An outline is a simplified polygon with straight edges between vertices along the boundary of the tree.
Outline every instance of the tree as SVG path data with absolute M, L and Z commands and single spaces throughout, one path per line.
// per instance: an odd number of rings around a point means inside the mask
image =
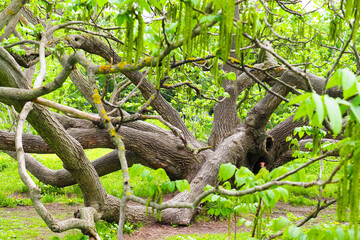
M 344 109 L 340 112 L 339 104 L 348 105 L 348 113 L 359 117 L 357 101 L 358 80 L 352 72 L 360 73 L 360 59 L 356 45 L 359 21 L 360 5 L 355 1 L 328 2 L 318 1 L 319 8 L 313 10 L 301 3 L 276 0 L 262 1 L 147 1 L 110 1 L 102 0 L 49 2 L 51 1 L 3 1 L 0 17 L 1 41 L 0 54 L 0 102 L 15 108 L 19 115 L 16 134 L 6 131 L 0 131 L 0 148 L 18 159 L 22 178 L 28 187 L 35 207 L 52 231 L 64 231 L 71 228 L 81 228 L 85 234 L 97 237 L 93 222 L 99 219 L 124 222 L 126 208 L 128 218 L 144 218 L 145 208 L 126 206 L 128 200 L 141 200 L 131 195 L 127 165 L 139 163 L 152 168 L 163 168 L 172 180 L 186 179 L 190 182 L 191 192 L 178 193 L 168 204 L 197 201 L 207 184 L 217 186 L 217 174 L 222 163 L 230 163 L 258 172 L 262 161 L 270 171 L 290 160 L 288 139 L 297 127 L 311 124 L 328 132 L 326 138 L 332 139 L 341 132 Z M 28 170 L 42 182 L 60 187 L 77 183 L 83 192 L 85 208 L 79 210 L 77 218 L 66 221 L 55 221 L 42 205 L 37 188 L 29 179 L 25 170 L 25 163 Z M 123 169 L 125 198 L 119 199 L 106 193 L 101 184 L 99 176 Z M 162 211 L 162 222 L 185 225 L 189 224 L 196 211 L 192 208 L 185 209 L 171 208 Z M 56 153 L 63 162 L 64 170 L 51 171 L 25 153 Z M 114 147 L 115 151 L 92 162 L 86 156 L 84 148 Z M 300 95 L 292 103 L 300 103 L 297 115 L 291 115 L 291 109 L 269 125 L 272 115 L 279 113 L 294 95 Z M 196 137 L 197 130 L 189 119 L 195 116 L 212 128 L 207 139 L 206 133 Z M 68 78 L 81 94 L 78 102 L 62 97 L 56 90 L 60 88 L 63 94 L 76 91 L 64 87 Z M 25 118 L 38 134 L 22 134 Z M 165 125 L 167 130 L 142 120 L 155 119 Z M 300 147 L 310 139 L 299 139 Z M 335 101 L 335 97 L 344 98 L 346 102 Z M 53 113 L 50 108 L 66 114 Z M 261 97 L 255 85 L 262 89 Z M 334 73 L 336 69 L 350 68 Z M 46 95 L 51 100 L 40 98 Z

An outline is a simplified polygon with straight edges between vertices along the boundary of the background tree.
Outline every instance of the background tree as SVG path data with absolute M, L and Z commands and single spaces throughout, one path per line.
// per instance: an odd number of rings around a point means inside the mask
M 0 131 L 0 148 L 18 159 L 22 177 L 30 190 L 35 207 L 52 231 L 64 231 L 71 228 L 81 228 L 85 234 L 98 237 L 93 224 L 99 219 L 110 221 L 124 221 L 125 207 L 129 217 L 143 218 L 140 209 L 145 213 L 145 207 L 125 206 L 128 200 L 142 201 L 130 193 L 128 166 L 137 163 L 153 168 L 163 168 L 172 180 L 188 179 L 192 191 L 179 193 L 166 204 L 183 203 L 190 209 L 167 209 L 162 212 L 161 222 L 188 225 L 196 211 L 191 203 L 196 203 L 207 184 L 215 186 L 218 182 L 217 175 L 221 164 L 228 163 L 248 168 L 257 173 L 263 161 L 270 170 L 289 161 L 289 143 L 286 139 L 297 127 L 309 124 L 327 130 L 326 138 L 332 139 L 342 132 L 342 115 L 349 114 L 351 122 L 359 120 L 359 83 L 353 72 L 360 73 L 360 58 L 356 47 L 360 7 L 357 1 L 327 2 L 320 1 L 310 4 L 279 0 L 263 1 L 142 1 L 30 1 L 3 1 L 0 17 L 1 41 L 0 54 L 0 101 L 8 106 L 12 106 L 19 114 L 16 134 L 6 131 Z M 78 211 L 77 218 L 66 221 L 57 221 L 43 208 L 37 188 L 29 179 L 25 170 L 25 163 L 28 170 L 43 183 L 61 187 L 77 183 L 83 192 L 85 208 Z M 125 197 L 121 200 L 106 193 L 98 177 L 120 169 L 123 170 Z M 43 166 L 26 153 L 56 153 L 63 162 L 64 170 L 52 171 Z M 84 148 L 117 148 L 112 152 L 90 163 L 87 157 Z M 37 133 L 29 135 L 22 134 L 25 118 Z M 283 105 L 295 95 L 300 95 L 291 103 L 300 103 L 297 113 L 292 115 L 296 108 Z M 349 183 L 343 183 L 343 190 L 347 189 Z M 66 114 L 53 113 L 49 108 Z M 328 181 L 315 183 L 322 185 L 332 181 Z M 351 209 L 357 208 L 354 200 Z M 358 199 L 358 191 L 353 198 Z

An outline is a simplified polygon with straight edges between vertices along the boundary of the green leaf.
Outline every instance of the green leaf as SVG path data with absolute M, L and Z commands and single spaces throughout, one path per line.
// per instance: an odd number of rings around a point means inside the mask
M 245 227 L 250 227 L 248 226 L 252 225 L 252 222 L 247 220 L 245 223 Z
M 309 119 L 311 119 L 314 113 L 314 109 L 315 107 L 311 99 L 307 98 L 302 102 L 296 111 L 294 118 L 294 121 L 299 119 L 302 118 L 306 118 L 308 115 Z
M 338 69 L 328 83 L 326 87 L 326 89 L 336 86 L 342 86 L 344 98 L 346 99 L 356 94 L 357 93 L 356 84 L 356 77 L 354 73 L 350 70 L 347 68 L 343 69 Z
M 241 226 L 242 224 L 246 222 L 246 219 L 244 218 L 242 218 L 238 220 L 237 226 Z
M 249 206 L 249 210 L 250 209 L 252 213 L 256 214 L 257 210 L 256 206 L 254 204 L 250 204 Z
M 277 219 L 275 219 L 273 220 L 272 229 L 275 233 L 276 232 L 280 230 L 290 223 L 291 221 L 288 219 L 282 216 Z
M 220 196 L 219 195 L 213 194 L 211 198 L 211 202 L 216 202 L 218 200 Z
M 231 183 L 227 181 L 222 185 L 224 189 L 230 190 L 231 188 Z
M 120 27 L 123 23 L 126 18 L 125 14 L 118 14 L 116 18 L 117 27 L 118 25 Z
M 265 205 L 265 206 L 270 207 L 270 200 L 266 194 L 265 191 L 261 191 L 263 192 L 259 192 L 259 194 Z
M 288 231 L 288 235 L 292 238 L 296 239 L 300 234 L 302 231 L 302 229 L 301 228 L 294 225 L 290 225 L 292 226 L 289 226 Z
M 265 180 L 268 175 L 269 175 L 269 171 L 264 167 L 260 169 L 260 170 L 255 177 L 256 180 L 260 179 Z
M 284 202 L 288 202 L 287 201 L 289 197 L 289 194 L 287 190 L 286 189 L 282 187 L 279 187 L 274 190 L 274 191 L 278 192 L 281 196 L 284 201 Z
M 166 182 L 161 185 L 161 189 L 162 188 L 164 192 L 168 192 L 170 193 L 174 192 L 176 185 L 176 183 L 172 181 L 173 182 Z
M 236 81 L 236 74 L 233 72 L 229 72 L 231 73 L 226 74 L 226 78 L 233 81 Z
M 149 0 L 149 2 L 153 5 L 159 10 L 163 9 L 162 8 L 158 1 L 156 0 Z
M 157 189 L 156 186 L 152 185 L 149 187 L 149 194 L 150 196 L 154 196 L 155 193 Z
M 151 10 L 149 4 L 144 0 L 138 0 L 137 2 L 140 6 L 140 7 L 144 9 L 149 13 L 151 13 Z
M 182 192 L 186 190 L 188 190 L 190 193 L 190 186 L 187 180 L 179 180 L 175 181 L 176 186 L 179 191 Z
M 310 151 L 313 147 L 313 143 L 312 142 L 308 142 L 305 144 L 305 148 L 309 149 Z
M 302 102 L 306 99 L 310 97 L 311 95 L 311 93 L 305 93 L 307 94 L 300 95 L 296 97 L 287 103 L 288 107 L 289 106 Z
M 342 69 L 342 85 L 344 97 L 345 99 L 354 95 L 357 93 L 356 84 L 355 86 L 356 81 L 356 77 L 354 73 L 352 72 L 347 68 L 346 69 Z
M 133 164 L 129 169 L 129 173 L 131 177 L 135 177 L 140 175 L 145 167 L 143 165 L 139 164 Z
M 338 135 L 340 132 L 342 128 L 342 117 L 340 109 L 338 104 L 336 100 L 332 98 L 327 95 L 324 96 L 324 101 L 326 106 L 329 118 L 331 124 L 333 129 L 334 135 Z
M 144 169 L 141 174 L 141 177 L 144 178 L 148 177 L 150 173 L 150 171 L 146 169 Z
M 199 4 L 200 0 L 189 0 L 192 2 L 193 6 L 197 6 Z
M 220 181 L 225 181 L 229 179 L 234 175 L 236 168 L 233 164 L 229 163 L 225 164 L 222 164 L 220 167 L 218 177 Z
M 222 209 L 216 209 L 215 212 L 215 216 L 218 216 L 220 214 L 221 210 Z
M 280 166 L 280 167 L 273 169 L 268 176 L 268 179 L 266 180 L 273 180 L 287 173 L 288 171 L 285 166 Z
M 354 73 L 347 68 L 343 69 L 340 69 L 341 73 L 342 73 L 341 80 L 342 86 L 345 90 L 350 88 L 353 87 L 356 80 L 356 77 Z
M 209 22 L 209 23 L 213 21 L 217 16 L 215 15 L 205 15 L 207 16 L 203 16 L 200 20 L 200 24 L 204 23 L 205 22 Z
M 96 0 L 96 1 L 100 8 L 104 6 L 108 1 L 106 0 Z
M 314 119 L 316 116 L 317 120 L 317 126 L 321 127 L 323 121 L 325 117 L 324 114 L 323 103 L 321 99 L 321 96 L 315 93 L 315 92 L 313 93 L 312 94 L 312 99 L 314 100 L 316 111 L 316 115 L 315 113 Z
M 210 215 L 214 215 L 215 214 L 215 210 L 216 209 L 212 208 L 208 210 L 208 214 Z
M 353 104 L 355 103 L 351 103 L 350 106 L 352 112 L 356 118 L 359 123 L 360 121 L 360 106 L 358 105 Z
M 309 239 L 318 239 L 318 237 L 321 233 L 323 231 L 322 228 L 318 225 L 316 225 L 310 229 L 307 235 L 308 235 Z
M 331 87 L 337 86 L 341 86 L 342 80 L 342 73 L 340 69 L 338 69 L 330 79 L 326 86 L 326 89 L 333 88 Z
M 269 207 L 272 208 L 275 206 L 280 197 L 280 194 L 277 192 L 272 191 L 274 190 L 267 190 L 266 192 L 265 190 L 265 195 L 266 195 L 269 201 Z
M 337 227 L 335 233 L 336 231 L 336 237 L 337 235 L 338 239 L 346 239 L 345 234 L 345 233 L 342 227 Z
M 238 187 L 244 184 L 249 177 L 255 177 L 255 176 L 252 171 L 245 167 L 239 167 L 241 168 L 237 170 L 235 174 L 235 183 L 237 186 Z

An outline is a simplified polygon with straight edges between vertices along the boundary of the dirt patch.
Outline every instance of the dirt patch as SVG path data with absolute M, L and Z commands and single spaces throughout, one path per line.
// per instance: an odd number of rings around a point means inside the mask
M 176 227 L 168 225 L 154 224 L 144 226 L 132 233 L 132 235 L 125 235 L 125 239 L 140 240 L 140 239 L 153 240 L 164 239 L 170 236 L 186 234 L 204 234 L 227 233 L 228 229 L 228 221 L 224 221 L 209 219 L 211 220 L 200 220 L 194 221 L 194 223 L 187 227 Z M 22 226 L 30 231 L 32 227 L 38 231 L 39 231 L 39 236 L 30 238 L 35 240 L 44 239 L 52 239 L 52 237 L 57 236 L 61 239 L 65 235 L 69 234 L 69 232 L 58 234 L 51 232 L 43 222 L 40 228 L 38 224 L 31 224 L 31 219 L 38 218 L 39 222 L 42 221 L 32 206 L 20 206 L 13 208 L 0 208 L 0 218 L 6 218 L 10 221 L 20 221 L 25 223 Z M 287 216 L 290 211 L 292 220 L 298 220 L 314 211 L 316 207 L 314 206 L 294 206 L 284 203 L 278 203 L 271 213 L 271 218 L 277 218 L 280 216 Z M 55 215 L 57 219 L 67 219 L 73 217 L 73 213 L 81 206 L 75 205 L 66 205 L 59 203 L 51 203 L 46 205 L 50 212 Z M 336 212 L 336 206 L 332 206 L 320 212 L 318 218 L 308 224 L 314 224 L 320 222 L 330 222 L 335 220 Z M 237 227 L 237 232 L 251 231 L 250 226 L 249 228 L 243 227 Z M 230 226 L 231 232 L 234 232 L 235 222 L 232 222 Z M 76 232 L 80 232 L 77 229 Z
M 194 222 L 191 226 L 185 227 L 180 227 L 182 226 L 175 227 L 168 225 L 155 224 L 155 225 L 143 227 L 135 232 L 130 236 L 125 234 L 125 239 L 140 240 L 144 239 L 149 240 L 165 239 L 166 237 L 178 235 L 193 234 L 197 233 L 200 234 L 206 234 L 225 233 L 227 232 L 228 224 L 226 220 L 225 222 L 219 221 L 202 221 L 198 222 Z M 238 231 L 243 231 L 243 228 L 238 228 L 237 232 Z M 233 229 L 233 225 L 232 223 L 231 229 Z
M 166 237 L 178 235 L 193 234 L 198 233 L 199 235 L 206 234 L 228 233 L 228 221 L 212 220 L 207 221 L 196 221 L 188 227 L 175 227 L 168 225 L 155 224 L 143 227 L 129 235 L 125 235 L 125 240 L 156 240 L 165 239 Z M 295 206 L 281 202 L 279 202 L 270 215 L 271 218 L 277 218 L 281 216 L 287 216 L 290 211 L 290 218 L 297 221 L 313 212 L 316 208 L 315 206 Z M 322 222 L 333 222 L 336 218 L 336 206 L 334 205 L 321 211 L 316 219 L 310 221 L 305 225 L 313 225 Z M 246 228 L 244 225 L 236 228 L 236 232 L 251 232 L 251 227 Z M 230 227 L 230 231 L 234 233 L 235 225 L 235 221 L 232 221 Z M 251 220 L 250 216 L 245 218 Z

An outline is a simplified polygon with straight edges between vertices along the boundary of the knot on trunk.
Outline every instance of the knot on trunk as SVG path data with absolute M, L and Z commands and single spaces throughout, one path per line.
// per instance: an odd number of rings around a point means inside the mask
M 262 146 L 263 151 L 267 154 L 273 147 L 274 145 L 274 140 L 272 136 L 268 135 L 264 141 L 263 142 L 263 148 Z

